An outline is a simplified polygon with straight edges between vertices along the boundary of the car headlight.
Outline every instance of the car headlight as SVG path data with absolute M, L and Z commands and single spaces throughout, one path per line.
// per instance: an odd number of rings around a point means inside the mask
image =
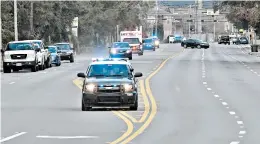
M 133 91 L 133 85 L 131 84 L 125 84 L 123 85 L 124 89 L 125 92 L 129 92 Z
M 114 54 L 116 54 L 117 51 L 115 49 L 111 49 L 111 53 Z
M 91 93 L 95 92 L 96 88 L 96 85 L 94 84 L 89 84 L 85 85 L 85 91 L 87 92 L 91 92 Z
M 159 41 L 155 41 L 155 45 L 159 45 Z
M 138 47 L 141 49 L 144 47 L 141 45 Z
M 11 59 L 11 55 L 9 54 L 5 54 L 4 57 L 4 59 Z
M 130 50 L 125 51 L 128 53 L 129 53 L 132 51 Z

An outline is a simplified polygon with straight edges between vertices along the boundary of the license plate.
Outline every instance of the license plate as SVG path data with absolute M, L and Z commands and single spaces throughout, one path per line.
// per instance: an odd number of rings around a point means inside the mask
M 108 89 L 111 90 L 113 88 L 111 87 L 107 87 L 104 89 Z
M 22 63 L 16 63 L 16 66 L 22 66 Z

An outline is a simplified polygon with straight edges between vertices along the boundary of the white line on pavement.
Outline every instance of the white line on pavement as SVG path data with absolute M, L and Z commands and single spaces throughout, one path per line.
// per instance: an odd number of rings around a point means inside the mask
M 229 105 L 225 102 L 222 102 L 223 105 Z
M 246 131 L 240 131 L 239 134 L 244 135 L 242 134 L 246 134 Z
M 97 136 L 42 136 L 40 135 L 35 137 L 40 138 L 55 139 L 79 139 L 94 138 L 100 138 Z
M 228 112 L 232 115 L 233 115 L 237 114 L 233 111 Z
M 14 84 L 16 82 L 11 82 L 8 84 Z
M 237 124 L 242 125 L 243 123 L 243 121 L 237 121 Z
M 26 134 L 28 132 L 20 132 L 16 134 L 2 139 L 1 138 L 0 143 L 3 142 L 7 141 L 22 135 Z
M 238 141 L 234 141 L 229 144 L 239 144 L 239 142 Z

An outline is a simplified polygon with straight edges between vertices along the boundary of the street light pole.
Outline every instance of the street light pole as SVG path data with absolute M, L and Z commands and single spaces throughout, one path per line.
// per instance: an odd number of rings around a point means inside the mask
M 189 14 L 191 20 L 191 4 L 189 7 Z M 189 39 L 190 37 L 190 31 L 191 25 L 189 20 L 189 22 Z
M 213 21 L 214 25 L 213 30 L 213 35 L 214 43 L 216 41 L 215 36 L 216 31 L 215 28 L 216 28 L 215 21 L 215 16 L 213 14 Z
M 0 32 L 0 49 L 2 49 L 2 24 L 1 13 L 0 15 L 0 29 L 1 27 Z M 0 1 L 0 13 L 1 11 L 1 0 Z
M 18 32 L 17 19 L 17 0 L 14 0 L 14 25 L 15 37 L 15 41 L 18 41 Z
M 158 25 L 158 0 L 156 0 L 156 25 L 155 32 L 155 36 L 157 36 L 157 35 L 158 29 L 157 31 Z

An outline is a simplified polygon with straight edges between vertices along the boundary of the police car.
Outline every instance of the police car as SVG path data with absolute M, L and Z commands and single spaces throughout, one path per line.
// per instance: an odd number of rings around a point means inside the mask
M 142 77 L 142 73 L 138 72 L 134 73 L 134 70 L 130 62 L 126 59 L 119 59 L 111 58 L 103 59 L 98 58 L 96 59 L 92 59 L 91 63 L 88 67 L 86 73 L 78 73 L 77 76 L 83 78 L 84 78 L 83 86 L 82 91 L 82 111 L 88 111 L 95 107 L 125 107 L 130 108 L 130 110 L 138 110 L 138 99 L 137 84 L 136 77 Z

